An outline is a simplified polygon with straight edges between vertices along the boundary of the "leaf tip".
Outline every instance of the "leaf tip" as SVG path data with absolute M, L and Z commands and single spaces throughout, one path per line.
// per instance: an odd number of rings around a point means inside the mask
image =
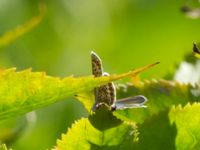
M 152 67 L 161 63 L 159 62 L 161 61 L 157 61 L 157 62 L 150 64 L 149 67 Z
M 157 62 L 147 65 L 141 68 L 139 68 L 135 70 L 132 71 L 131 75 L 135 76 L 136 75 L 151 68 L 160 63 L 158 60 Z

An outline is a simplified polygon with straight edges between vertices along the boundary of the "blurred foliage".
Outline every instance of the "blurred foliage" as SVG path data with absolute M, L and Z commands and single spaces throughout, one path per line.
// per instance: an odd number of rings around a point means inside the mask
M 91 68 L 89 52 L 94 49 L 103 59 L 106 70 L 112 74 L 119 73 L 156 61 L 162 62 L 158 67 L 147 72 L 140 77 L 143 78 L 159 78 L 164 76 L 168 73 L 173 74 L 176 67 L 173 65 L 181 62 L 186 53 L 191 52 L 191 43 L 199 40 L 199 29 L 200 19 L 192 20 L 179 11 L 183 5 L 188 5 L 192 7 L 199 7 L 199 3 L 196 1 L 155 0 L 151 1 L 144 0 L 114 1 L 107 1 L 89 0 L 85 1 L 75 0 L 59 0 L 57 1 L 49 0 L 44 2 L 46 6 L 46 12 L 41 22 L 36 26 L 16 39 L 8 45 L 0 48 L 0 68 L 16 67 L 20 70 L 32 67 L 34 71 L 45 71 L 50 75 L 65 77 L 74 74 L 77 76 L 87 75 L 91 74 Z M 73 100 L 60 102 L 54 105 L 41 109 L 36 112 L 37 116 L 36 120 L 18 140 L 12 145 L 13 149 L 26 149 L 41 150 L 52 147 L 60 136 L 73 121 L 87 114 L 81 104 Z M 20 0 L 10 1 L 4 0 L 0 0 L 0 37 L 3 37 L 8 31 L 12 31 L 32 18 L 38 15 L 38 5 L 42 2 L 39 0 L 32 1 Z
M 0 145 L 0 150 L 7 150 L 7 148 L 5 144 L 1 144 L 3 145 Z
M 44 4 L 40 4 L 39 8 L 39 12 L 40 11 L 38 16 L 34 17 L 29 21 L 23 25 L 11 31 L 6 32 L 0 39 L 0 47 L 6 46 L 10 44 L 18 38 L 24 34 L 32 29 L 40 23 L 43 18 L 45 11 L 45 6 Z

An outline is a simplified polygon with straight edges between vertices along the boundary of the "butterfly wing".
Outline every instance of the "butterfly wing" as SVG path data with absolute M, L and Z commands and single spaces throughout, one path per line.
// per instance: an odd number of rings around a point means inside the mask
M 115 88 L 114 84 L 111 82 L 107 84 L 96 88 L 94 89 L 95 101 L 95 105 L 93 106 L 93 110 L 96 109 L 95 106 L 100 103 L 105 103 L 109 105 L 110 107 L 113 104 L 116 99 L 115 96 L 116 95 Z M 103 68 L 102 65 L 101 60 L 97 54 L 93 52 L 91 52 L 92 68 L 92 72 L 94 76 L 94 77 L 109 76 L 109 74 L 105 72 L 103 72 Z
M 94 76 L 95 77 L 99 77 L 103 75 L 103 69 L 101 60 L 97 54 L 93 52 L 91 52 L 91 56 L 92 66 L 92 73 Z
M 105 95 L 104 100 L 106 100 L 105 103 L 106 103 L 110 106 L 115 103 L 116 99 L 116 90 L 115 86 L 113 82 L 111 82 L 102 87 L 105 87 L 105 90 L 103 92 Z M 104 71 L 103 76 L 109 76 L 109 74 L 105 72 Z
M 147 98 L 141 95 L 137 95 L 139 96 L 130 97 L 122 99 L 116 101 L 115 106 L 116 104 L 116 109 L 121 109 L 134 108 L 147 107 L 143 104 L 147 101 Z
M 144 96 L 140 95 L 132 97 L 125 98 L 120 100 L 116 101 L 116 90 L 114 85 L 113 82 L 111 82 L 107 84 L 96 88 L 94 90 L 95 99 L 95 103 L 92 109 L 93 111 L 97 110 L 95 109 L 102 104 L 106 104 L 114 109 L 123 109 L 130 108 L 147 107 L 143 104 L 148 100 Z M 94 76 L 94 77 L 109 76 L 109 74 L 103 71 L 102 63 L 100 58 L 96 53 L 92 52 L 91 51 L 92 68 L 92 72 Z

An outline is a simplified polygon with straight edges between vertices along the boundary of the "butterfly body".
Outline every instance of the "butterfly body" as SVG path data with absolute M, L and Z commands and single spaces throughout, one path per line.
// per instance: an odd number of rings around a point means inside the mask
M 116 92 L 115 85 L 112 83 L 114 82 L 111 82 L 107 84 L 99 87 L 96 87 L 94 90 L 95 100 L 95 104 L 93 105 L 92 110 L 94 111 L 99 108 L 103 105 L 108 106 L 111 110 L 122 109 L 131 108 L 144 107 L 144 105 L 143 104 L 148 100 L 143 96 L 142 95 L 126 98 L 120 100 L 116 100 Z M 95 76 L 93 77 L 109 76 L 109 74 L 103 71 L 102 63 L 100 58 L 96 53 L 92 52 L 91 51 L 92 69 L 92 74 Z

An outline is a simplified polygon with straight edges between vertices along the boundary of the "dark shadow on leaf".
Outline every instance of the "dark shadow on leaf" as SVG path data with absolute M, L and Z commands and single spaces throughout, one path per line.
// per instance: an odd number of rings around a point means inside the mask
M 118 150 L 119 149 L 119 145 L 115 146 L 100 146 L 90 143 L 91 145 L 91 150 Z
M 139 141 L 135 148 L 135 149 L 139 149 L 143 150 L 145 149 L 158 150 L 162 149 L 163 150 L 174 150 L 176 149 L 175 145 L 175 141 L 177 133 L 177 129 L 175 124 L 170 124 L 170 122 L 168 116 L 168 110 L 161 112 L 157 115 L 152 116 L 151 119 L 146 120 L 143 124 L 139 126 Z
M 114 115 L 113 117 L 112 110 L 111 112 L 108 108 L 104 107 L 100 107 L 102 108 L 97 109 L 95 113 L 89 116 L 89 120 L 92 125 L 97 129 L 102 131 L 107 129 L 115 127 L 121 124 L 123 122 L 119 119 L 117 119 Z

